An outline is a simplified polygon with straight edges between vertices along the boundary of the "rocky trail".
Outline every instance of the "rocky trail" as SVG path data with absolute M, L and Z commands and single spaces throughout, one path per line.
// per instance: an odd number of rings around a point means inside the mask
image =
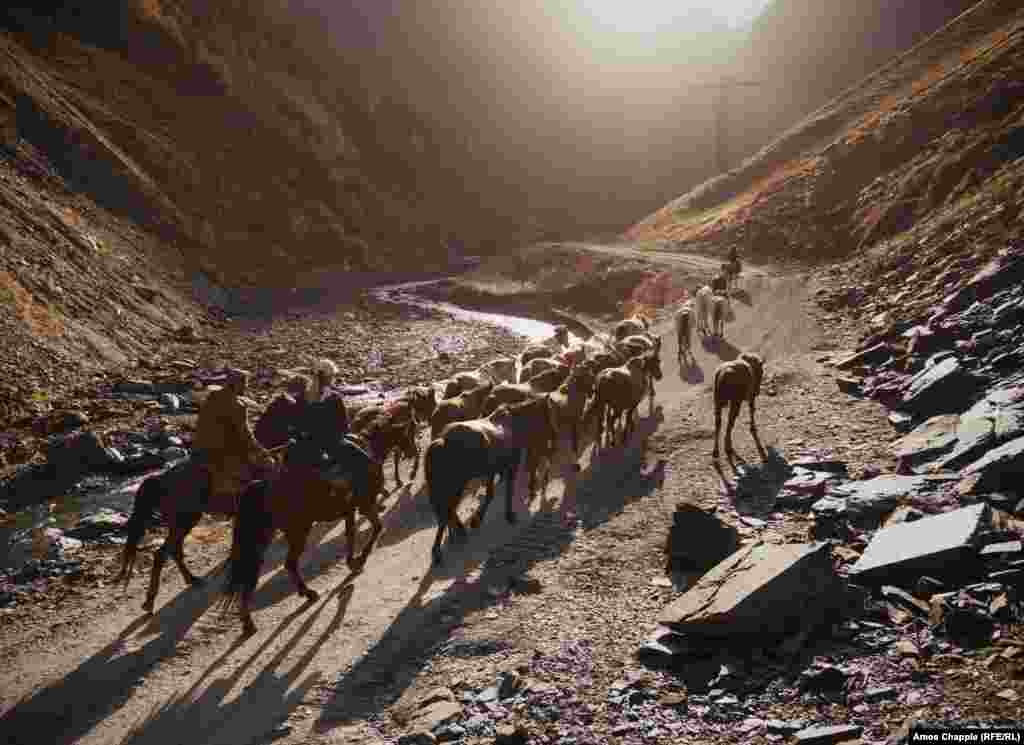
M 499 509 L 435 571 L 428 560 L 436 523 L 424 500 L 422 477 L 388 498 L 384 533 L 363 574 L 349 578 L 339 526 L 323 526 L 310 541 L 301 570 L 322 598 L 308 605 L 296 597 L 282 568 L 283 545 L 272 547 L 255 600 L 256 635 L 242 640 L 237 619 L 214 608 L 228 547 L 226 523 L 203 522 L 186 548 L 188 562 L 210 580 L 202 589 L 185 589 L 175 569 L 167 569 L 154 616 L 141 615 L 147 561 L 125 594 L 112 586 L 119 546 L 85 546 L 84 570 L 50 581 L 41 597 L 4 610 L 0 728 L 10 743 L 246 742 L 590 742 L 767 741 L 831 742 L 853 737 L 878 742 L 898 732 L 907 719 L 1019 718 L 1015 656 L 1024 646 L 1017 628 L 1015 576 L 986 577 L 985 572 L 1012 571 L 1021 544 L 1012 545 L 1019 526 L 1004 512 L 979 512 L 954 552 L 987 550 L 980 577 L 949 576 L 939 561 L 902 577 L 882 550 L 874 571 L 896 587 L 848 591 L 845 578 L 870 548 L 880 518 L 928 527 L 926 515 L 984 501 L 951 491 L 959 479 L 922 473 L 913 484 L 899 483 L 893 443 L 901 437 L 879 401 L 847 395 L 848 357 L 860 344 L 858 327 L 819 307 L 845 292 L 827 275 L 783 275 L 751 268 L 723 341 L 694 339 L 695 365 L 679 368 L 670 319 L 661 313 L 655 327 L 664 340 L 655 411 L 641 405 L 638 431 L 630 443 L 593 457 L 588 445 L 578 473 L 561 461 L 546 495 L 528 504 L 520 483 L 517 525 L 507 526 Z M 712 462 L 710 385 L 715 366 L 742 350 L 756 350 L 768 360 L 765 386 L 758 403 L 760 453 L 742 414 L 734 434 L 739 460 Z M 827 538 L 838 568 L 811 562 L 822 574 L 797 607 L 808 623 L 786 626 L 784 636 L 755 633 L 735 638 L 750 610 L 728 605 L 729 579 L 743 583 L 744 572 L 722 567 L 747 550 L 768 551 L 754 566 L 776 567 L 783 584 L 764 576 L 748 588 L 767 629 L 777 616 L 792 623 L 792 585 L 808 588 L 807 562 L 788 563 L 778 552 L 802 550 L 814 538 Z M 718 582 L 725 640 L 701 644 L 696 618 L 678 610 L 708 582 Z M 309 354 L 322 353 L 334 318 L 285 320 L 289 341 Z M 227 348 L 239 363 L 265 355 L 268 347 L 255 330 L 233 328 Z M 460 368 L 510 346 L 483 345 L 451 353 Z M 853 727 L 821 734 L 814 727 Z M 417 374 L 442 376 L 429 366 Z

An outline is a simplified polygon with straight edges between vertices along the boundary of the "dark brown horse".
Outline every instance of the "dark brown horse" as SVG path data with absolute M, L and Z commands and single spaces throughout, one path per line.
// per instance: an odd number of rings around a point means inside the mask
M 208 476 L 192 461 L 186 461 L 165 472 L 146 478 L 137 490 L 132 513 L 125 527 L 126 534 L 121 569 L 116 581 L 127 586 L 133 573 L 139 544 L 148 527 L 162 520 L 169 529 L 166 538 L 154 555 L 148 591 L 142 607 L 145 612 L 152 612 L 159 589 L 162 570 L 168 556 L 172 557 L 187 584 L 191 586 L 201 585 L 203 580 L 191 573 L 184 561 L 183 546 L 184 540 L 205 513 L 231 516 L 236 514 L 238 495 L 216 494 L 204 501 L 202 483 Z
M 379 515 L 377 497 L 384 492 L 383 457 L 397 439 L 408 436 L 411 430 L 407 425 L 391 426 L 386 417 L 376 417 L 357 435 L 347 435 L 336 451 L 334 464 L 325 470 L 319 464 L 319 449 L 301 441 L 288 449 L 283 469 L 272 478 L 250 487 L 240 500 L 225 595 L 226 605 L 239 604 L 245 634 L 256 631 L 250 612 L 251 597 L 257 584 L 264 555 L 278 530 L 283 532 L 288 543 L 288 552 L 285 565 L 299 595 L 314 602 L 319 595 L 304 583 L 297 567 L 313 524 L 346 520 L 347 564 L 354 571 L 361 571 L 383 527 Z M 355 556 L 355 522 L 357 510 L 369 520 L 372 529 L 370 538 L 359 557 Z
M 438 522 L 438 529 L 432 549 L 433 561 L 438 564 L 442 562 L 441 545 L 446 530 L 463 539 L 467 531 L 457 512 L 468 483 L 477 478 L 486 479 L 487 493 L 470 524 L 475 528 L 481 524 L 494 497 L 496 476 L 500 474 L 506 486 L 506 519 L 510 524 L 516 521 L 513 503 L 516 473 L 525 453 L 531 475 L 539 457 L 550 458 L 553 451 L 555 435 L 548 396 L 542 396 L 517 404 L 503 404 L 486 418 L 453 423 L 446 426 L 439 437 L 430 444 L 425 455 L 425 467 L 430 500 Z
M 162 570 L 168 555 L 173 558 L 187 584 L 191 586 L 201 585 L 202 580 L 190 572 L 184 561 L 183 542 L 204 513 L 232 516 L 237 515 L 238 494 L 215 494 L 204 500 L 203 480 L 207 478 L 205 471 L 190 459 L 164 472 L 147 478 L 137 489 L 132 513 L 125 526 L 126 540 L 122 555 L 122 565 L 117 580 L 127 586 L 133 574 L 139 543 L 150 526 L 162 521 L 168 530 L 166 538 L 154 556 L 147 595 L 142 607 L 145 612 L 152 612 L 159 589 Z M 278 450 L 287 439 L 280 434 L 289 432 L 293 408 L 271 406 L 253 428 L 257 438 L 264 447 Z M 339 436 L 347 430 L 347 414 L 339 399 L 328 404 L 336 413 Z M 252 477 L 268 476 L 264 470 L 253 470 Z M 283 411 L 288 411 L 287 422 L 282 421 Z M 294 405 L 294 401 L 288 397 L 286 402 Z M 271 427 L 268 419 L 275 419 Z
M 398 469 L 401 457 L 413 458 L 414 464 L 409 476 L 410 482 L 415 480 L 419 468 L 420 454 L 417 438 L 418 428 L 428 423 L 437 406 L 436 392 L 433 388 L 421 387 L 410 388 L 403 396 L 388 404 L 367 406 L 357 412 L 351 422 L 352 431 L 358 434 L 364 430 L 376 417 L 384 416 L 393 427 L 406 426 L 409 430 L 401 437 L 396 437 L 393 445 L 388 449 L 394 453 L 394 468 L 395 482 L 400 487 L 403 483 Z M 386 458 L 387 452 L 381 457 Z

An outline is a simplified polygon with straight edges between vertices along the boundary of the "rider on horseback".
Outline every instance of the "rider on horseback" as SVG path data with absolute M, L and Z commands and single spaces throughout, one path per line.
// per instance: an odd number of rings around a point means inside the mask
M 253 467 L 270 467 L 274 462 L 272 456 L 256 439 L 248 423 L 246 409 L 240 398 L 247 389 L 248 373 L 231 368 L 223 388 L 212 392 L 201 407 L 193 439 L 193 450 L 190 462 L 205 473 L 206 478 L 200 489 L 199 498 L 206 511 L 211 511 L 209 504 L 212 498 L 230 496 L 234 498 L 251 476 Z

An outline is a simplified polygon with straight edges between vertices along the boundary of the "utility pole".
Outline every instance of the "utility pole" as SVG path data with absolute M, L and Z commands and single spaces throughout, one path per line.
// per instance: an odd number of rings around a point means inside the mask
M 725 126 L 725 116 L 726 92 L 731 89 L 745 87 L 756 87 L 762 85 L 764 81 L 754 80 L 740 80 L 727 76 L 714 83 L 707 83 L 699 84 L 695 87 L 711 88 L 715 90 L 714 106 L 715 126 L 715 144 L 716 162 L 719 173 L 724 173 L 727 169 L 727 162 L 725 150 L 726 141 Z

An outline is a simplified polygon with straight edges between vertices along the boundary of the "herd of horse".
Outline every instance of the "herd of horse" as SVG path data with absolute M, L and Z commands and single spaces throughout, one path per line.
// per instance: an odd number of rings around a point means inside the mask
M 339 453 L 329 469 L 324 468 L 321 452 L 307 440 L 260 443 L 278 449 L 276 465 L 246 485 L 238 496 L 222 504 L 202 504 L 193 498 L 197 479 L 188 461 L 145 480 L 139 488 L 127 527 L 119 582 L 129 583 L 144 530 L 161 518 L 168 527 L 167 538 L 155 554 L 143 610 L 152 612 L 166 558 L 172 557 L 189 586 L 203 581 L 189 571 L 183 559 L 183 540 L 205 512 L 216 512 L 234 517 L 232 544 L 224 601 L 225 607 L 238 607 L 245 634 L 256 631 L 249 610 L 264 556 L 278 530 L 284 534 L 288 547 L 285 567 L 298 593 L 309 601 L 319 597 L 303 580 L 297 566 L 314 523 L 346 520 L 347 562 L 353 573 L 361 571 L 382 530 L 379 499 L 385 495 L 384 462 L 393 453 L 396 484 L 402 485 L 399 464 L 404 457 L 414 460 L 410 480 L 415 479 L 421 458 L 417 439 L 421 429 L 430 428 L 430 443 L 423 455 L 427 492 L 438 526 L 431 552 L 434 564 L 443 563 L 442 543 L 447 533 L 449 544 L 465 538 L 467 529 L 457 513 L 469 484 L 482 480 L 486 491 L 469 525 L 480 526 L 495 495 L 495 480 L 500 476 L 506 488 L 506 521 L 516 522 L 513 498 L 519 465 L 528 474 L 530 499 L 547 491 L 552 462 L 561 452 L 578 462 L 582 434 L 596 432 L 595 452 L 628 441 L 644 396 L 654 412 L 655 381 L 661 380 L 661 338 L 652 332 L 647 317 L 636 315 L 616 323 L 611 333 L 599 333 L 572 346 L 538 344 L 527 347 L 518 357 L 502 357 L 432 385 L 414 387 L 392 402 L 363 407 L 349 418 L 343 404 L 338 411 Z M 762 365 L 757 355 L 744 355 L 720 366 L 715 376 L 716 458 L 722 408 L 730 406 L 725 442 L 727 452 L 732 453 L 731 432 L 741 402 L 748 401 L 754 431 L 754 399 L 760 387 Z M 708 319 L 719 325 L 726 309 L 707 286 L 675 315 L 681 355 L 690 349 L 690 319 L 695 313 L 697 329 L 708 331 Z M 357 511 L 370 522 L 371 533 L 360 555 L 355 554 Z M 255 432 L 275 430 L 257 423 Z

